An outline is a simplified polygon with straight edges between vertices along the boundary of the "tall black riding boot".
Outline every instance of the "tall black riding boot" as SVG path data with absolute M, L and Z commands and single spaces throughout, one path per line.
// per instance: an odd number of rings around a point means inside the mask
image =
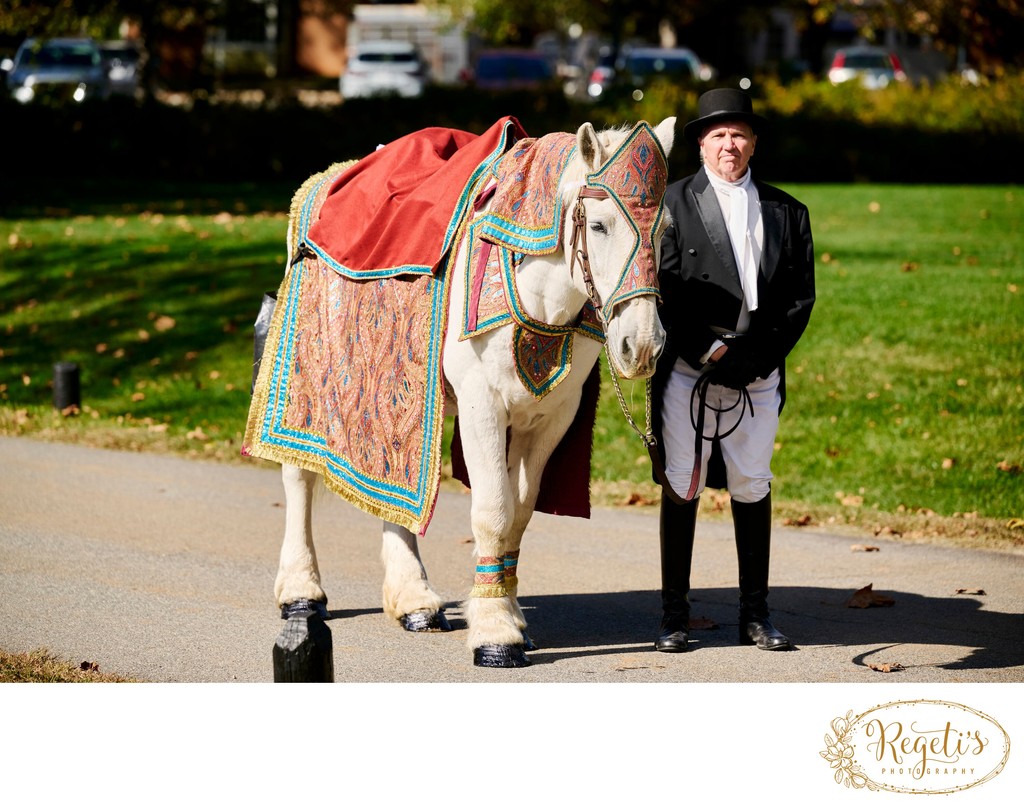
M 740 597 L 739 626 L 739 640 L 741 644 L 755 645 L 760 649 L 773 651 L 792 649 L 790 641 L 770 623 L 767 602 L 770 558 L 771 518 L 771 497 L 770 493 L 760 501 L 752 503 L 731 502 L 738 558 Z
M 679 505 L 662 493 L 660 520 L 660 533 L 663 616 L 655 646 L 658 651 L 674 653 L 687 651 L 689 619 L 688 593 L 690 586 L 691 562 L 699 498 Z

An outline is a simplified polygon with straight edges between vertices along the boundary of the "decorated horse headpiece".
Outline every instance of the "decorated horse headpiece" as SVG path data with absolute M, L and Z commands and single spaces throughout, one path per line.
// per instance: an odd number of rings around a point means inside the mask
M 577 136 L 566 133 L 555 133 L 546 136 L 521 140 L 493 166 L 493 177 L 497 184 L 490 208 L 478 221 L 479 233 L 484 240 L 523 254 L 538 255 L 554 252 L 562 247 L 562 197 L 558 191 L 564 170 L 577 150 Z M 583 215 L 581 200 L 585 198 L 609 198 L 614 200 L 635 234 L 635 242 L 612 293 L 602 307 L 592 286 L 588 263 L 584 262 L 584 273 L 590 296 L 605 316 L 610 316 L 616 305 L 634 296 L 658 293 L 654 238 L 664 214 L 663 199 L 667 184 L 668 170 L 665 152 L 649 124 L 640 121 L 631 131 L 607 161 L 597 170 L 588 175 L 577 199 L 577 215 Z M 585 230 L 575 223 L 574 239 L 585 243 Z
M 581 189 L 574 220 L 574 252 L 578 251 L 577 238 L 585 244 L 582 198 L 609 198 L 614 200 L 635 234 L 634 245 L 625 263 L 616 286 L 606 301 L 596 301 L 596 291 L 591 289 L 592 281 L 588 281 L 588 290 L 605 317 L 609 316 L 617 305 L 634 296 L 659 293 L 654 239 L 664 215 L 664 195 L 667 187 L 668 169 L 665 152 L 649 124 L 640 121 L 601 168 L 587 176 L 585 185 Z M 590 269 L 584 266 L 585 278 Z

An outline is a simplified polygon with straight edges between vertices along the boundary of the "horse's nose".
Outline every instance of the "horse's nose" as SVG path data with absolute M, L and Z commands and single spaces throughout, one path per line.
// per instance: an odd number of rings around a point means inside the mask
M 632 361 L 633 350 L 632 343 L 629 337 L 623 337 L 621 341 L 619 353 L 624 362 L 629 363 Z
M 620 356 L 625 367 L 633 367 L 642 372 L 653 365 L 663 349 L 664 341 L 655 339 L 647 340 L 638 340 L 628 336 L 622 338 L 620 344 Z
M 663 336 L 662 339 L 655 341 L 654 348 L 651 355 L 650 364 L 655 364 L 662 354 L 665 347 L 665 340 Z

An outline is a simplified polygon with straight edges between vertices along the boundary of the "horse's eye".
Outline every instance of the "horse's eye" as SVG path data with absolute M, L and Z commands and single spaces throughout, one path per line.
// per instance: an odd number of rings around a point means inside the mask
M 607 233 L 607 229 L 603 223 L 599 222 L 590 222 L 590 229 L 595 233 Z

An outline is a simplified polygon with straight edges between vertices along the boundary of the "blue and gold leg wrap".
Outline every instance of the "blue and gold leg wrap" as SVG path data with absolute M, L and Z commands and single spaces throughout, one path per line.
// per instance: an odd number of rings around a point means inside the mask
M 504 580 L 507 593 L 514 596 L 516 594 L 518 582 L 517 574 L 517 570 L 519 555 L 519 550 L 506 553 L 503 560 L 504 570 Z
M 470 598 L 499 598 L 507 595 L 504 560 L 499 557 L 492 557 L 480 556 L 477 561 L 474 585 L 469 595 Z

